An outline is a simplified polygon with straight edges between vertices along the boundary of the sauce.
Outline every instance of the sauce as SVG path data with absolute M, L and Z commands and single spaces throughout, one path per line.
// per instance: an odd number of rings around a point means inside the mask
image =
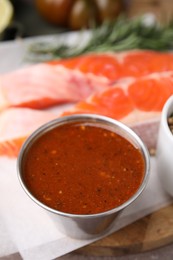
M 110 130 L 93 124 L 77 123 L 72 122 L 64 125 L 59 126 L 43 134 L 37 140 L 26 153 L 23 166 L 24 178 L 24 182 L 28 189 L 39 201 L 48 206 L 59 211 L 75 214 L 93 214 L 107 211 L 122 204 L 126 201 L 137 191 L 143 180 L 145 168 L 144 160 L 140 150 L 123 137 L 115 133 Z

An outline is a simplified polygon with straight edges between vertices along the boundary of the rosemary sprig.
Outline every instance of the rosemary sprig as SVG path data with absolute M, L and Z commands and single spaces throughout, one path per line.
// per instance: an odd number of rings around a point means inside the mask
M 91 29 L 90 38 L 85 45 L 81 46 L 79 43 L 75 45 L 71 46 L 64 42 L 60 42 L 57 37 L 57 42 L 52 43 L 42 42 L 36 42 L 30 45 L 29 48 L 27 58 L 36 60 L 37 61 L 71 57 L 91 52 L 121 51 L 133 49 L 146 49 L 162 51 L 167 51 L 173 49 L 173 22 L 168 25 L 160 25 L 156 22 L 148 26 L 144 21 L 143 17 L 139 17 L 135 19 L 128 19 L 124 17 L 119 17 L 116 21 L 112 22 L 105 21 L 100 27 L 95 28 Z M 81 33 L 79 42 L 83 41 L 82 40 L 82 31 Z

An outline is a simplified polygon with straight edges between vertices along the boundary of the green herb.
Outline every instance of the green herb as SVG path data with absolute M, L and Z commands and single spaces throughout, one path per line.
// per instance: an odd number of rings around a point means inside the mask
M 65 42 L 61 42 L 57 37 L 57 42 L 52 43 L 42 42 L 38 42 L 34 43 L 29 46 L 28 54 L 28 58 L 38 60 L 47 60 L 72 57 L 91 52 L 105 52 L 110 51 L 115 52 L 133 49 L 146 49 L 162 51 L 167 51 L 173 49 L 173 22 L 168 25 L 159 25 L 156 21 L 148 26 L 146 22 L 141 16 L 135 19 L 128 19 L 125 17 L 120 17 L 115 21 L 109 22 L 105 22 L 99 27 L 92 29 L 91 30 L 90 38 L 85 45 L 81 46 L 80 43 L 71 46 Z M 81 30 L 79 42 L 82 42 L 83 33 Z

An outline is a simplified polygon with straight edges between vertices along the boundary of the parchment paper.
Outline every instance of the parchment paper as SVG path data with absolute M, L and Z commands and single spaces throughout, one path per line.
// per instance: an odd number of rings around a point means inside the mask
M 26 259 L 49 260 L 65 254 L 78 248 L 93 242 L 95 240 L 78 240 L 72 239 L 59 232 L 57 223 L 53 221 L 49 214 L 30 200 L 21 187 L 17 177 L 16 166 L 16 161 L 5 158 L 1 158 L 0 161 L 0 242 L 0 256 L 4 256 L 19 251 L 23 258 Z M 156 158 L 151 158 L 151 171 L 149 181 L 147 187 L 139 198 L 122 213 L 117 220 L 110 232 L 111 233 L 154 211 L 172 202 L 171 198 L 164 191 L 157 175 L 156 164 Z

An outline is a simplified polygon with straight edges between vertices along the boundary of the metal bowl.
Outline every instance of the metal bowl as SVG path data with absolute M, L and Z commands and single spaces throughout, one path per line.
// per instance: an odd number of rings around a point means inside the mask
M 48 211 L 54 219 L 58 222 L 58 226 L 62 232 L 71 237 L 79 239 L 85 239 L 97 237 L 102 234 L 106 232 L 110 229 L 112 224 L 116 219 L 117 215 L 125 208 L 133 202 L 139 196 L 146 186 L 149 175 L 150 162 L 149 155 L 148 151 L 146 147 L 139 137 L 129 128 L 120 122 L 107 117 L 102 116 L 93 114 L 81 114 L 79 115 L 74 115 L 62 117 L 49 122 L 38 129 L 27 139 L 22 148 L 19 155 L 17 165 L 18 173 L 18 177 L 21 185 L 28 196 L 36 203 L 44 209 Z M 25 183 L 24 178 L 23 163 L 26 155 L 31 146 L 36 142 L 39 137 L 54 128 L 72 122 L 78 122 L 82 123 L 84 122 L 91 123 L 99 127 L 103 127 L 117 133 L 132 143 L 136 147 L 139 149 L 143 157 L 145 165 L 145 171 L 143 180 L 139 188 L 135 194 L 127 201 L 121 205 L 110 210 L 105 212 L 94 214 L 80 215 L 61 212 L 47 206 L 35 198 L 30 191 Z

